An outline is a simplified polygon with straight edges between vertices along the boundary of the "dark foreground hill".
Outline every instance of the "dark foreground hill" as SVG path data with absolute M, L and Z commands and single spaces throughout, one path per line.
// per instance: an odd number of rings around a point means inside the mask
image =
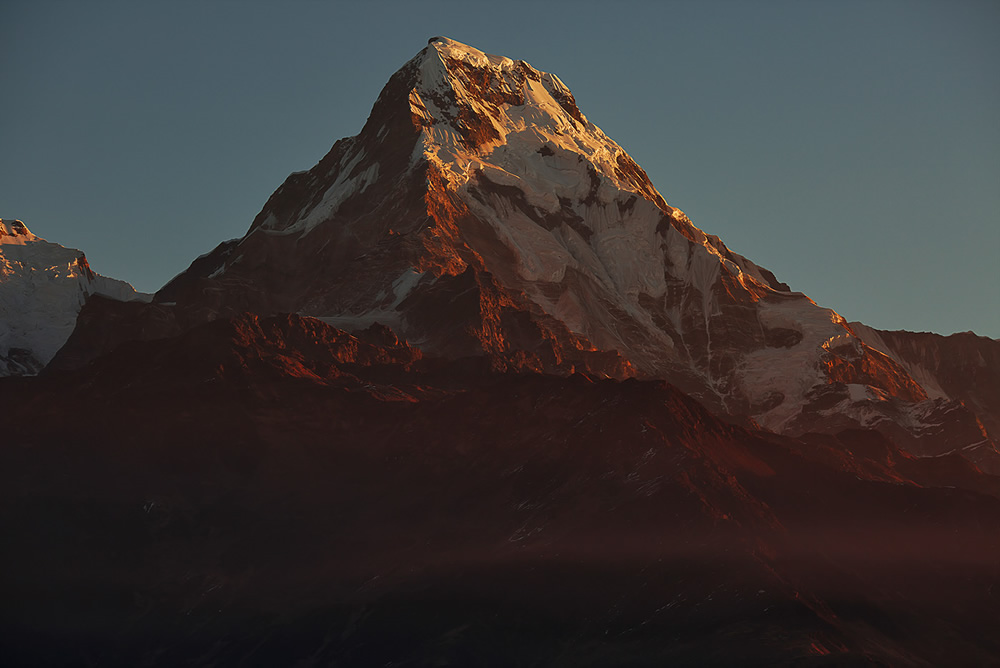
M 242 316 L 201 326 L 173 339 L 125 345 L 82 370 L 0 380 L 0 402 L 7 416 L 0 456 L 0 524 L 4 580 L 0 649 L 3 665 L 334 666 L 990 665 L 1000 660 L 995 622 L 1000 616 L 1000 483 L 957 456 L 918 460 L 873 431 L 788 438 L 726 424 L 665 382 L 603 380 L 496 371 L 511 365 L 488 357 L 445 361 L 427 357 L 376 326 L 357 338 L 311 318 Z

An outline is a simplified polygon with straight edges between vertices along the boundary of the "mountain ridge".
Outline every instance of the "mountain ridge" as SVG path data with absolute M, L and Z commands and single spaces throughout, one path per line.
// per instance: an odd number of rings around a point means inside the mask
M 628 154 L 585 117 L 560 78 L 517 60 L 488 54 L 445 37 L 435 39 L 388 79 L 359 135 L 339 140 L 312 169 L 290 175 L 268 200 L 243 238 L 222 243 L 161 289 L 154 299 L 169 331 L 241 312 L 305 314 L 349 330 L 381 324 L 434 355 L 500 354 L 540 371 L 667 379 L 720 415 L 787 434 L 869 427 L 879 429 L 922 455 L 977 446 L 980 464 L 1000 467 L 995 418 L 979 419 L 974 411 L 997 411 L 996 400 L 964 404 L 959 394 L 937 391 L 930 397 L 915 366 L 901 362 L 874 329 L 852 327 L 835 311 L 821 307 L 698 227 L 681 211 L 670 206 Z M 63 360 L 88 356 L 71 345 Z M 1000 365 L 993 364 L 983 373 L 1000 376 Z M 115 340 L 110 332 L 82 338 Z

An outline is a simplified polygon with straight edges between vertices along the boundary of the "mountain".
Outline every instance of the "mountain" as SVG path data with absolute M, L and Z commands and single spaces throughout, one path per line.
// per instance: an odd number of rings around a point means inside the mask
M 80 251 L 49 242 L 33 234 L 20 220 L 0 220 L 0 376 L 34 374 L 41 370 L 62 346 L 75 328 L 78 313 L 89 297 L 96 294 L 120 301 L 150 301 L 152 296 L 137 292 L 126 282 L 106 277 L 92 271 L 84 254 Z
M 871 430 L 795 439 L 726 423 L 668 383 L 500 371 L 484 356 L 452 360 L 423 353 L 378 325 L 353 335 L 309 317 L 243 315 L 202 324 L 171 338 L 125 344 L 81 370 L 0 380 L 0 404 L 18 419 L 6 421 L 0 456 L 0 530 L 7 583 L 0 612 L 0 653 L 6 665 L 271 666 L 275 665 L 552 666 L 876 666 L 991 665 L 1000 654 L 995 627 L 1000 602 L 993 594 L 1000 551 L 1000 482 L 957 455 L 918 459 Z
M 992 390 L 969 402 L 959 382 L 936 382 L 938 377 L 963 375 L 950 367 L 934 371 L 895 352 L 891 336 L 848 321 L 783 284 L 771 273 L 694 226 L 687 216 L 667 203 L 634 160 L 580 111 L 571 92 L 559 78 L 520 61 L 491 55 L 446 38 L 436 38 L 389 79 L 360 134 L 339 141 L 313 169 L 291 175 L 269 199 L 243 238 L 222 243 L 159 291 L 149 309 L 131 309 L 97 303 L 55 365 L 72 369 L 128 339 L 174 335 L 199 323 L 244 312 L 307 314 L 352 331 L 378 322 L 428 353 L 453 358 L 487 355 L 497 368 L 668 380 L 721 417 L 789 435 L 873 427 L 921 456 L 961 451 L 984 467 L 1000 471 L 996 442 L 1000 403 Z M 996 388 L 1000 372 L 995 353 L 983 355 L 977 383 Z
M 585 117 L 558 76 L 436 37 L 389 80 L 359 135 L 338 141 L 315 168 L 288 177 L 243 236 L 205 253 L 147 302 L 102 296 L 79 252 L 44 243 L 18 225 L 12 253 L 62 253 L 73 286 L 73 334 L 38 376 L 0 378 L 0 401 L 8 415 L 0 445 L 0 528 L 3 572 L 12 574 L 0 610 L 0 656 L 4 665 L 873 666 L 992 665 L 1000 656 L 994 621 L 1000 616 L 1000 477 L 993 475 L 1000 408 L 1000 342 L 968 334 L 948 336 L 878 331 L 821 307 L 700 229 L 661 196 L 635 161 Z M 48 292 L 21 286 L 38 311 Z

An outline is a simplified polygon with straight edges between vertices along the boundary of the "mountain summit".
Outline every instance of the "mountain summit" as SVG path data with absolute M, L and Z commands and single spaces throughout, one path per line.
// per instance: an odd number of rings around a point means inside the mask
M 388 80 L 359 135 L 340 140 L 314 168 L 291 175 L 269 199 L 243 238 L 222 243 L 156 294 L 156 315 L 111 336 L 146 337 L 183 330 L 199 322 L 249 311 L 264 314 L 291 312 L 314 316 L 346 330 L 360 330 L 379 322 L 425 352 L 449 358 L 487 355 L 499 369 L 667 379 L 720 415 L 789 435 L 856 427 L 877 428 L 918 454 L 939 454 L 965 448 L 966 455 L 982 463 L 994 457 L 1000 407 L 996 395 L 997 342 L 978 340 L 959 358 L 991 360 L 979 388 L 946 391 L 935 370 L 908 361 L 874 330 L 853 328 L 843 317 L 779 282 L 774 275 L 694 226 L 685 214 L 669 205 L 634 160 L 580 111 L 571 92 L 559 78 L 521 61 L 489 54 L 447 38 L 437 36 Z M 920 343 L 919 359 L 937 359 L 951 343 L 942 337 Z M 71 345 L 66 359 L 87 358 Z

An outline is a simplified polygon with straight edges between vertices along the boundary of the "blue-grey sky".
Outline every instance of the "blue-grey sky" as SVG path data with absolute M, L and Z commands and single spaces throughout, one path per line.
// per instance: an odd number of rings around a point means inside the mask
M 94 269 L 152 292 L 223 239 L 241 236 L 270 194 L 290 172 L 311 168 L 338 138 L 358 133 L 386 79 L 437 34 L 556 73 L 572 89 L 583 112 L 636 158 L 671 205 L 681 208 L 700 226 L 825 306 L 879 328 L 944 332 L 971 330 L 1000 339 L 1000 5 L 991 1 L 667 2 L 262 2 L 67 2 L 4 0 L 0 9 L 0 217 L 22 219 L 37 235 L 86 252 Z

